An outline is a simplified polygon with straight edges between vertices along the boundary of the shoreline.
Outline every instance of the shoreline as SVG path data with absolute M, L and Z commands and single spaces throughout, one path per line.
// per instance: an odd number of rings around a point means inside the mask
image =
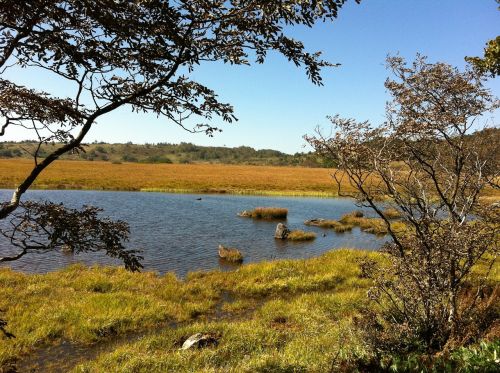
M 115 189 L 111 188 L 107 189 L 89 188 L 82 187 L 76 188 L 67 187 L 61 188 L 54 188 L 51 186 L 43 186 L 37 185 L 37 186 L 29 188 L 28 192 L 31 191 L 82 191 L 105 192 L 132 192 L 155 193 L 180 194 L 205 195 L 259 196 L 280 197 L 302 197 L 325 198 L 350 198 L 339 196 L 335 193 L 307 191 L 295 191 L 291 190 L 279 191 L 257 190 L 220 190 L 216 189 L 212 190 L 201 189 L 168 188 L 151 188 L 129 189 Z M 5 186 L 0 184 L 0 190 L 7 191 L 14 191 L 15 188 Z

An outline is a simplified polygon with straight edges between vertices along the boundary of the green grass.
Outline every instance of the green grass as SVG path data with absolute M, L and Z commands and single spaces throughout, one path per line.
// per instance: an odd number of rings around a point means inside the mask
M 371 354 L 356 326 L 356 320 L 364 309 L 376 306 L 367 301 L 367 291 L 372 282 L 362 276 L 358 264 L 363 257 L 383 262 L 383 255 L 379 253 L 344 249 L 329 252 L 317 258 L 301 260 L 281 260 L 244 265 L 232 272 L 211 271 L 190 273 L 183 282 L 170 274 L 159 276 L 153 273 L 130 273 L 120 268 L 71 266 L 63 270 L 43 275 L 27 275 L 0 268 L 0 307 L 9 323 L 8 329 L 18 337 L 10 340 L 0 337 L 0 372 L 3 364 L 39 349 L 42 358 L 46 358 L 50 346 L 67 340 L 84 350 L 93 344 L 102 344 L 133 331 L 157 330 L 134 340 L 123 339 L 119 344 L 110 346 L 93 359 L 78 366 L 66 365 L 64 371 L 86 372 L 308 372 L 353 371 L 359 361 L 370 359 Z M 197 332 L 212 333 L 220 338 L 218 345 L 200 349 L 178 351 L 183 341 Z M 465 350 L 460 356 L 470 356 Z M 486 353 L 493 356 L 489 346 Z M 494 279 L 498 279 L 498 272 L 494 272 Z M 73 357 L 65 356 L 66 363 Z

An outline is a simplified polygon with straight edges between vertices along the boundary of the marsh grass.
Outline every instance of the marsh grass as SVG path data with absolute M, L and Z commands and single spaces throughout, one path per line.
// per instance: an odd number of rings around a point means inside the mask
M 339 222 L 345 225 L 350 226 L 358 226 L 363 232 L 379 235 L 384 235 L 388 233 L 388 229 L 383 219 L 379 218 L 371 218 L 363 217 L 362 213 L 351 212 L 342 216 Z M 402 232 L 406 229 L 406 225 L 400 221 L 394 221 L 390 223 L 392 228 L 395 232 Z
M 282 220 L 287 219 L 288 209 L 284 208 L 274 207 L 258 207 L 248 213 L 251 215 L 249 216 L 255 219 L 263 219 L 278 220 Z
M 164 326 L 155 333 L 132 341 L 126 341 L 101 354 L 96 358 L 74 368 L 73 372 L 294 372 L 325 372 L 344 367 L 344 371 L 355 371 L 356 363 L 370 359 L 372 355 L 355 323 L 366 309 L 377 309 L 374 303 L 367 302 L 366 294 L 372 282 L 362 276 L 358 263 L 362 259 L 372 259 L 385 264 L 384 254 L 346 249 L 329 252 L 317 258 L 298 260 L 284 260 L 247 264 L 232 272 L 191 272 L 183 282 L 170 275 L 160 276 L 153 273 L 130 273 L 119 268 L 74 266 L 45 275 L 26 275 L 6 269 L 0 269 L 0 308 L 5 310 L 10 329 L 18 337 L 10 341 L 0 337 L 0 370 L 23 353 L 64 341 L 85 347 L 88 343 L 101 343 L 132 330 L 146 330 L 165 320 L 179 321 L 176 327 Z M 200 349 L 178 351 L 184 340 L 196 332 L 209 332 L 220 336 L 218 345 Z M 216 309 L 222 310 L 224 317 L 215 320 Z M 230 294 L 231 302 L 222 303 L 224 293 Z M 499 281 L 497 266 L 493 270 L 494 280 Z M 479 268 L 478 274 L 487 270 Z
M 342 224 L 335 220 L 324 220 L 320 222 L 316 225 L 322 228 L 334 228 Z
M 59 160 L 41 174 L 33 186 L 34 189 L 72 189 L 140 191 L 182 193 L 206 193 L 254 195 L 272 195 L 334 197 L 337 196 L 331 183 L 330 170 L 318 168 L 209 164 L 152 164 L 130 163 L 114 164 L 110 162 L 92 161 L 77 161 Z M 15 188 L 31 170 L 32 162 L 27 159 L 0 159 L 0 188 Z
M 396 219 L 401 218 L 401 212 L 394 208 L 387 208 L 383 210 L 383 215 L 388 219 Z
M 319 293 L 337 291 L 344 296 L 363 296 L 369 284 L 368 280 L 360 278 L 356 260 L 367 255 L 378 258 L 376 254 L 350 250 L 341 250 L 306 260 L 285 260 L 245 265 L 235 272 L 197 272 L 189 274 L 185 281 L 181 281 L 171 274 L 160 276 L 153 273 L 130 273 L 121 268 L 72 266 L 62 270 L 42 275 L 29 275 L 0 268 L 0 308 L 4 310 L 9 330 L 15 333 L 16 339 L 9 340 L 0 337 L 0 368 L 15 358 L 34 349 L 66 341 L 82 346 L 105 341 L 132 331 L 146 330 L 166 322 L 187 323 L 209 319 L 220 304 L 222 292 L 229 292 L 235 300 L 222 309 L 231 314 L 247 313 L 249 309 L 259 309 L 271 299 L 286 299 L 306 293 Z M 220 327 L 239 333 L 240 325 L 215 323 Z M 243 324 L 248 332 L 260 323 L 261 317 Z M 259 330 L 267 330 L 267 324 L 259 326 Z M 175 332 L 166 326 L 169 335 Z
M 334 227 L 334 231 L 337 233 L 342 233 L 346 232 L 351 231 L 354 226 L 353 225 L 345 224 L 339 224 Z
M 293 241 L 308 241 L 313 240 L 316 238 L 316 234 L 313 232 L 308 232 L 301 230 L 293 230 L 288 234 L 287 239 Z

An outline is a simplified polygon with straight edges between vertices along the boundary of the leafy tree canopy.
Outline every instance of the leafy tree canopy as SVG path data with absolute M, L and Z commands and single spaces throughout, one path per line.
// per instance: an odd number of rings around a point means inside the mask
M 81 149 L 83 139 L 95 122 L 106 114 L 124 106 L 130 106 L 134 112 L 150 112 L 166 118 L 190 131 L 203 131 L 210 135 L 219 130 L 212 122 L 217 118 L 229 123 L 236 119 L 231 104 L 220 102 L 215 91 L 192 79 L 192 71 L 201 63 L 220 62 L 232 65 L 247 65 L 265 62 L 268 52 L 275 51 L 305 70 L 312 83 L 321 84 L 320 69 L 332 64 L 321 59 L 320 52 L 307 52 L 302 42 L 287 35 L 292 25 L 312 26 L 317 21 L 327 21 L 335 18 L 346 0 L 294 0 L 272 1 L 238 0 L 179 0 L 175 1 L 155 0 L 35 0 L 31 1 L 3 0 L 0 5 L 0 138 L 18 125 L 32 131 L 39 144 L 31 150 L 35 166 L 17 188 L 10 201 L 0 205 L 0 220 L 8 218 L 20 205 L 21 197 L 44 169 L 63 154 Z M 8 70 L 18 68 L 44 71 L 54 77 L 54 82 L 64 81 L 73 87 L 73 95 L 58 97 L 51 92 L 24 86 L 5 77 Z M 44 206 L 25 204 L 21 209 L 26 216 L 43 216 Z M 34 248 L 23 241 L 9 236 L 22 252 Z M 69 222 L 76 212 L 58 208 L 58 221 L 65 221 L 61 216 L 66 213 Z M 125 227 L 106 225 L 110 234 L 123 233 Z M 190 117 L 197 118 L 200 123 L 188 127 L 186 122 Z M 49 153 L 41 152 L 48 143 L 56 144 Z M 53 248 L 62 240 L 52 241 L 49 236 L 48 247 Z M 125 260 L 131 268 L 137 268 L 135 260 Z

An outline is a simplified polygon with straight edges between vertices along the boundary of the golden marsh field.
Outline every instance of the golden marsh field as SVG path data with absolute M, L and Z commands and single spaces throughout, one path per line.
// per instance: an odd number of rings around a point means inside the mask
M 328 169 L 320 168 L 285 167 L 206 164 L 148 164 L 128 163 L 116 164 L 108 162 L 84 161 L 69 161 L 61 160 L 53 164 L 42 173 L 33 186 L 37 189 L 80 189 L 103 190 L 150 191 L 201 193 L 218 193 L 276 195 L 336 196 L 335 189 Z M 0 188 L 13 188 L 30 172 L 33 162 L 26 159 L 0 159 Z

